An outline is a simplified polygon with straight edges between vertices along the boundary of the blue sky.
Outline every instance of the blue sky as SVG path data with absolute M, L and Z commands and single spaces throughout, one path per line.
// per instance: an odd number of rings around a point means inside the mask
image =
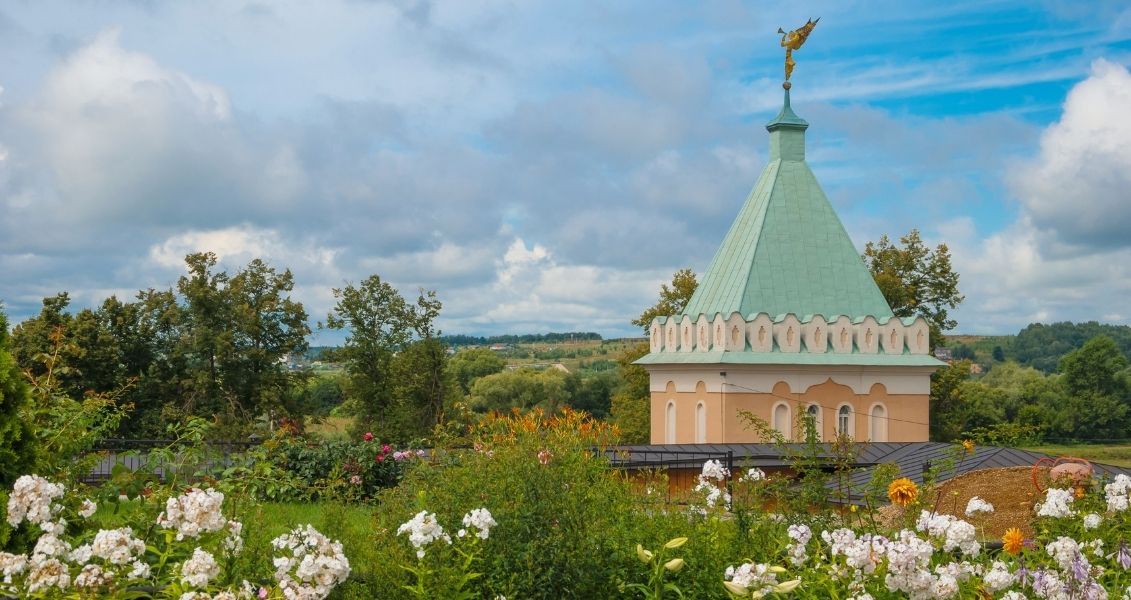
M 1131 57 L 1131 10 L 1125 2 L 464 2 L 329 0 L 318 2 L 0 1 L 0 298 L 14 323 L 36 312 L 42 297 L 69 290 L 78 308 L 176 282 L 185 253 L 212 249 L 232 272 L 256 256 L 295 272 L 296 295 L 316 322 L 332 307 L 331 288 L 377 273 L 407 294 L 434 288 L 445 305 L 440 327 L 450 334 L 593 330 L 612 337 L 636 333 L 627 322 L 655 299 L 659 284 L 682 266 L 702 272 L 767 159 L 765 123 L 781 105 L 782 54 L 775 31 L 822 17 L 808 43 L 797 52 L 792 105 L 809 123 L 809 162 L 857 245 L 918 228 L 930 243 L 949 243 L 967 300 L 955 314 L 964 333 L 1011 333 L 1033 321 L 1082 320 L 1131 323 Z

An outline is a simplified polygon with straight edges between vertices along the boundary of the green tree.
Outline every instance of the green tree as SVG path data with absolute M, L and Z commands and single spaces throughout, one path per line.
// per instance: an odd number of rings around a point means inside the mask
M 400 443 L 427 437 L 436 426 L 443 423 L 447 409 L 462 396 L 458 383 L 448 368 L 447 346 L 443 341 L 427 332 L 424 337 L 410 344 L 393 358 L 391 369 L 393 373 L 394 402 L 391 420 L 395 434 L 387 439 Z
M 458 351 L 448 362 L 448 369 L 456 379 L 465 394 L 469 393 L 472 383 L 478 378 L 500 372 L 505 368 L 506 363 L 496 352 L 486 348 L 471 348 Z
M 584 411 L 597 419 L 608 419 L 610 412 L 612 395 L 620 382 L 618 375 L 615 371 L 606 371 L 585 375 L 578 373 L 571 373 L 567 378 L 566 383 L 570 406 L 574 409 Z
M 290 377 L 279 360 L 290 353 L 306 350 L 306 337 L 310 331 L 306 323 L 307 316 L 301 304 L 290 299 L 288 294 L 293 288 L 293 278 L 289 270 L 279 273 L 257 258 L 234 276 L 214 271 L 217 261 L 215 253 L 192 253 L 185 258 L 189 274 L 178 279 L 177 290 L 183 299 L 180 349 L 188 361 L 188 381 L 183 408 L 187 414 L 206 415 L 224 415 L 232 422 L 248 422 L 280 406 L 290 383 Z
M 539 408 L 552 415 L 570 402 L 566 384 L 567 374 L 560 370 L 551 368 L 542 370 L 522 369 L 502 372 L 482 377 L 473 383 L 469 402 L 472 408 L 479 412 L 507 412 L 516 407 L 523 412 Z
M 962 432 L 968 429 L 966 423 L 968 412 L 964 402 L 962 384 L 969 378 L 971 362 L 967 361 L 956 361 L 946 367 L 940 369 L 932 375 L 930 399 L 929 433 L 932 441 L 951 441 L 957 439 Z
M 899 317 L 924 316 L 931 329 L 931 346 L 945 344 L 942 334 L 954 328 L 957 322 L 949 317 L 948 309 L 955 309 L 965 298 L 958 291 L 959 275 L 952 268 L 949 250 L 945 244 L 939 244 L 933 251 L 923 244 L 918 230 L 914 230 L 899 239 L 900 245 L 893 244 L 885 234 L 878 242 L 868 242 L 862 257 L 895 315 Z
M 344 346 L 337 354 L 344 363 L 349 376 L 346 391 L 348 405 L 357 418 L 354 425 L 354 433 L 372 431 L 387 439 L 394 439 L 402 436 L 392 419 L 396 392 L 393 365 L 394 356 L 408 348 L 413 341 L 432 336 L 432 323 L 442 307 L 434 292 L 421 292 L 415 304 L 408 303 L 395 288 L 372 274 L 359 285 L 333 289 L 333 295 L 337 302 L 327 318 L 327 328 L 348 331 Z
M 19 476 L 30 473 L 36 462 L 38 445 L 28 414 L 31 407 L 30 391 L 25 378 L 9 349 L 10 345 L 7 317 L 0 306 L 0 490 L 6 491 Z M 0 548 L 6 540 L 0 539 Z
M 1057 423 L 1059 431 L 1064 435 L 1078 439 L 1101 440 L 1125 437 L 1131 401 L 1131 391 L 1125 371 L 1127 360 L 1111 338 L 1101 335 L 1085 343 L 1081 348 L 1066 355 L 1060 362 L 1061 380 L 1067 393 L 1066 401 L 1059 406 Z
M 1001 345 L 995 345 L 992 350 L 992 357 L 994 361 L 999 362 L 1003 362 L 1006 360 L 1005 353 Z
M 618 427 L 622 444 L 646 444 L 650 442 L 651 428 L 649 375 L 643 367 L 633 363 L 638 359 L 649 353 L 649 344 L 645 342 L 628 347 L 617 360 L 619 376 L 622 382 L 611 398 L 611 420 Z
M 696 275 L 689 267 L 678 271 L 673 274 L 671 285 L 662 284 L 658 301 L 655 305 L 645 310 L 638 318 L 633 320 L 633 324 L 643 329 L 647 333 L 653 319 L 660 316 L 670 316 L 680 314 L 694 293 L 698 285 Z
M 1093 393 L 1114 396 L 1121 400 L 1131 400 L 1127 398 L 1129 387 L 1125 374 L 1121 373 L 1127 366 L 1128 362 L 1115 343 L 1110 337 L 1101 335 L 1090 340 L 1079 349 L 1068 354 L 1061 359 L 1059 368 L 1068 391 L 1073 394 Z

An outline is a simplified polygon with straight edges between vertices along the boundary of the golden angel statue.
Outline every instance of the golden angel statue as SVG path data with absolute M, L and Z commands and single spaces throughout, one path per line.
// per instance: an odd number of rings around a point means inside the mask
M 809 19 L 807 23 L 801 27 L 788 33 L 779 27 L 778 33 L 782 34 L 782 39 L 780 45 L 786 49 L 785 72 L 785 78 L 787 85 L 796 63 L 792 58 L 792 52 L 798 49 L 804 44 L 812 30 L 820 19 L 819 17 L 815 20 Z

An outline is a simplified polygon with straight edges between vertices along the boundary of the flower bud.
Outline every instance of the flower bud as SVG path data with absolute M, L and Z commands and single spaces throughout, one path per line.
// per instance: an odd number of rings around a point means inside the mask
M 796 579 L 783 582 L 774 587 L 774 591 L 777 593 L 787 593 L 793 590 L 799 586 L 802 580 L 799 579 Z
M 688 537 L 677 537 L 667 542 L 664 546 L 667 549 L 675 549 L 680 547 L 688 541 Z
M 748 595 L 748 589 L 744 586 L 740 584 L 730 581 L 724 581 L 723 584 L 726 589 L 731 593 L 737 596 L 744 597 Z
M 637 544 L 636 549 L 636 553 L 638 557 L 642 563 L 648 563 L 652 561 L 653 556 L 652 552 L 643 548 L 641 544 Z
M 779 566 L 770 566 L 766 569 L 771 573 L 779 574 L 784 572 L 787 570 L 783 567 Z
M 675 572 L 680 570 L 684 565 L 684 560 L 681 558 L 673 558 L 664 564 L 664 568 L 670 571 Z

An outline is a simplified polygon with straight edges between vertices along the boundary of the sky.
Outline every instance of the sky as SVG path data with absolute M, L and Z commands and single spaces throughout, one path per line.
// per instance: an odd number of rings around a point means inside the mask
M 437 325 L 446 333 L 480 334 L 595 331 L 612 338 L 640 333 L 628 322 L 656 300 L 658 289 L 680 267 L 703 273 L 768 158 L 766 123 L 780 109 L 783 54 L 775 31 L 822 18 L 804 47 L 796 52 L 791 106 L 808 121 L 807 159 L 856 245 L 918 229 L 929 244 L 948 244 L 966 301 L 954 312 L 961 334 L 1012 334 L 1032 322 L 1087 321 L 1131 324 L 1131 5 L 1121 1 L 727 1 L 528 1 L 334 0 L 307 1 L 0 0 L 0 299 L 13 324 L 38 312 L 42 298 L 67 290 L 76 309 L 176 284 L 188 252 L 213 251 L 230 274 L 257 257 L 294 273 L 295 291 L 316 326 L 334 305 L 333 290 L 377 274 L 412 299 L 420 289 L 435 290 L 444 307 Z M 313 343 L 335 343 L 337 333 L 315 332 Z

